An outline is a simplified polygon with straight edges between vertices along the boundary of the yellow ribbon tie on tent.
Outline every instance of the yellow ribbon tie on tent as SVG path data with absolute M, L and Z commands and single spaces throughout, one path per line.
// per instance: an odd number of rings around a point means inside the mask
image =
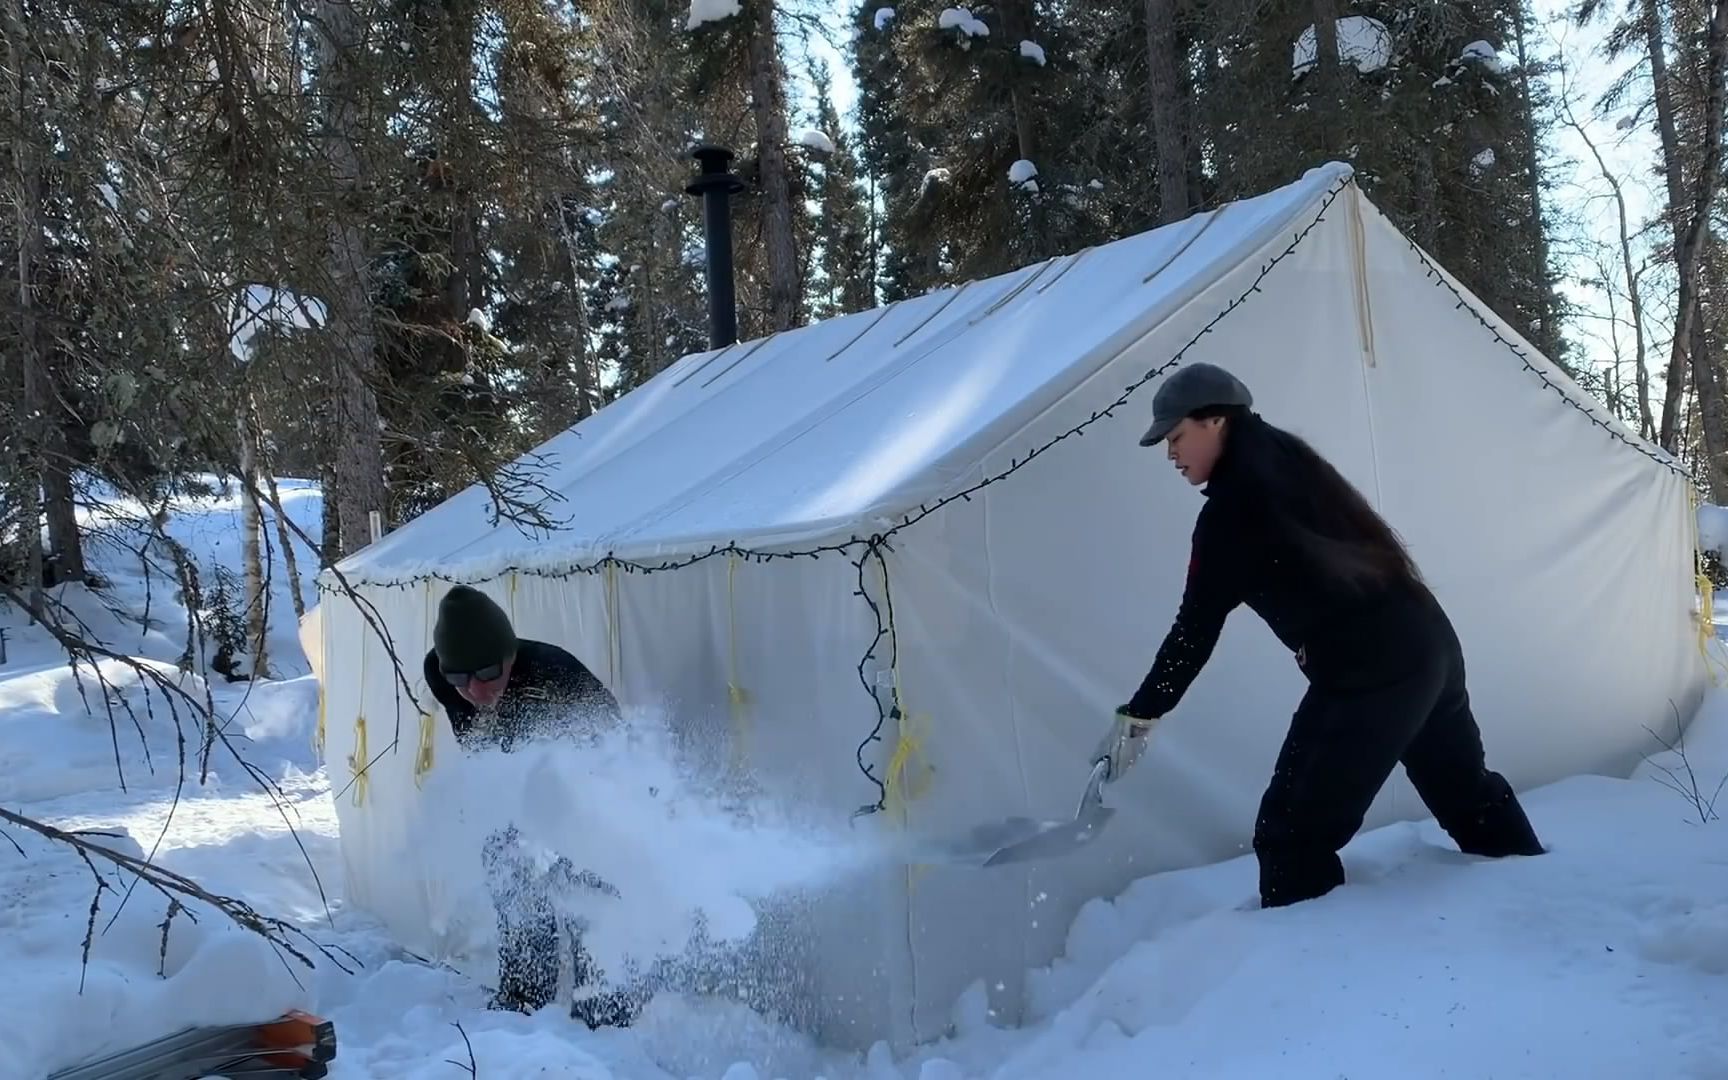
M 415 782 L 417 787 L 423 786 L 425 777 L 434 767 L 435 726 L 435 715 L 423 708 L 419 708 L 419 739 L 415 765 Z M 435 628 L 432 579 L 428 578 L 425 583 L 424 598 L 424 622 L 426 639 L 429 644 L 433 640 Z
M 927 792 L 931 770 L 923 753 L 923 739 L 917 732 L 924 724 L 923 716 L 902 714 L 895 748 L 889 760 L 884 788 L 884 805 L 893 817 L 904 823 L 909 803 Z M 919 771 L 909 775 L 909 767 L 915 757 L 919 759 Z
M 361 702 L 355 720 L 355 732 L 354 749 L 347 758 L 353 784 L 352 804 L 357 807 L 364 805 L 369 779 L 366 721 L 364 711 L 367 671 L 367 638 L 363 636 L 360 645 L 359 665 Z
M 434 761 L 435 730 L 433 714 L 421 710 L 420 719 L 419 744 L 415 765 L 415 781 L 417 787 L 423 786 L 425 776 L 433 769 Z
M 621 655 L 620 627 L 621 621 L 618 605 L 619 598 L 618 589 L 617 566 L 609 561 L 605 569 L 605 582 L 608 634 L 608 659 L 610 679 L 609 687 L 615 695 L 620 695 Z
M 364 806 L 369 782 L 369 770 L 367 760 L 367 733 L 366 720 L 363 714 L 356 717 L 355 726 L 355 750 L 349 755 L 348 763 L 354 781 L 352 803 L 356 807 Z
M 1694 586 L 1699 602 L 1696 620 L 1696 645 L 1705 662 L 1713 686 L 1722 686 L 1718 672 L 1724 669 L 1723 662 L 1712 656 L 1711 645 L 1715 637 L 1713 601 L 1714 585 L 1706 569 L 1698 520 L 1699 500 L 1696 490 L 1689 485 L 1688 494 L 1693 528 Z
M 741 768 L 747 759 L 748 719 L 746 709 L 750 698 L 738 679 L 737 636 L 735 621 L 735 574 L 738 560 L 736 554 L 728 556 L 727 604 L 728 610 L 728 696 L 734 736 L 732 760 L 735 768 Z

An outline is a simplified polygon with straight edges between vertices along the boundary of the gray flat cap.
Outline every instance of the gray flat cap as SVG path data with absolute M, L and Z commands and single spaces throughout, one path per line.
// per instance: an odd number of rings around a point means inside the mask
M 1231 373 L 1215 365 L 1199 362 L 1180 368 L 1163 381 L 1153 397 L 1153 422 L 1138 443 L 1145 448 L 1160 443 L 1179 422 L 1196 410 L 1210 406 L 1251 406 L 1253 399 L 1246 385 Z

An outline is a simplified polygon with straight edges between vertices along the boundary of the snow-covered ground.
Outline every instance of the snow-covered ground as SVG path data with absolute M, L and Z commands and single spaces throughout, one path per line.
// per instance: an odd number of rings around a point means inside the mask
M 342 903 L 342 865 L 328 780 L 311 748 L 317 695 L 284 617 L 273 647 L 288 679 L 251 686 L 178 674 L 184 616 L 163 581 L 124 569 L 130 555 L 117 544 L 94 560 L 115 584 L 107 599 L 69 593 L 67 603 L 100 625 L 116 652 L 155 660 L 160 684 L 110 663 L 104 692 L 87 667 L 77 679 L 42 634 L 1 611 L 10 653 L 0 672 L 0 807 L 66 829 L 102 830 L 92 841 L 139 855 L 301 929 L 310 969 L 205 907 L 174 915 L 164 939 L 165 899 L 98 860 L 103 881 L 87 969 L 79 963 L 97 878 L 76 854 L 11 824 L 0 851 L 0 1077 L 27 1078 L 200 1021 L 249 1020 L 297 1004 L 334 1020 L 340 1045 L 333 1078 L 461 1077 L 471 1057 L 481 1077 L 926 1080 L 1143 1077 L 1150 1074 L 1219 1077 L 1728 1077 L 1728 829 L 1708 807 L 1728 773 L 1728 691 L 1712 692 L 1679 755 L 1661 754 L 1629 779 L 1580 777 L 1528 794 L 1528 808 L 1551 851 L 1540 858 L 1490 862 L 1461 856 L 1431 823 L 1396 825 L 1360 836 L 1345 852 L 1351 883 L 1323 900 L 1271 912 L 1241 909 L 1255 888 L 1252 857 L 1143 879 L 1117 899 L 1089 904 L 1073 924 L 1065 957 L 1034 979 L 1036 1022 L 1022 1029 L 996 1029 L 978 1000 L 956 1002 L 954 1035 L 907 1058 L 827 1052 L 735 1001 L 661 995 L 632 1029 L 589 1032 L 554 1007 L 533 1018 L 484 1010 L 485 989 L 459 975 L 402 957 L 376 923 Z M 235 505 L 216 500 L 181 503 L 167 527 L 197 558 L 239 568 Z M 203 785 L 194 759 L 180 775 L 178 738 L 195 750 L 202 735 L 174 688 L 215 701 L 225 736 Z M 317 536 L 317 493 L 299 484 L 284 493 L 300 526 Z M 155 629 L 143 634 L 123 616 L 138 612 L 150 579 Z M 300 551 L 302 575 L 310 579 L 316 560 Z M 284 581 L 278 611 L 291 614 Z

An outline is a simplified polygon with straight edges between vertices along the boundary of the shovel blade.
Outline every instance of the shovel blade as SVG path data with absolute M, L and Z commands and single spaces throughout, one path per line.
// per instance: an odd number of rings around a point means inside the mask
M 1099 836 L 1104 825 L 1114 814 L 1114 809 L 1100 806 L 1074 820 L 1053 824 L 1030 835 L 1004 845 L 984 861 L 983 866 L 988 867 L 1066 856 L 1084 847 Z

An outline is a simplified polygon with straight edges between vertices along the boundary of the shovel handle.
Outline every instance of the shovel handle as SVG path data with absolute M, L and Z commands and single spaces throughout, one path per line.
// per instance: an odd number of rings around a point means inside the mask
M 1109 758 L 1101 757 L 1093 763 L 1090 775 L 1077 810 L 1077 814 L 1085 809 L 1088 803 L 1102 803 L 1102 788 L 1109 772 Z

